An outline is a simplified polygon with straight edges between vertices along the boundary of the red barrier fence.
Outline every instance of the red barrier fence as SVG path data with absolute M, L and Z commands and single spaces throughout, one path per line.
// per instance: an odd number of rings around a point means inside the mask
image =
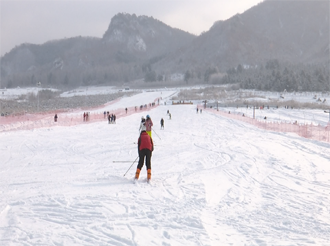
M 302 137 L 311 139 L 319 141 L 330 142 L 330 125 L 325 126 L 309 124 L 302 124 L 282 122 L 273 122 L 265 120 L 259 120 L 248 117 L 241 114 L 230 113 L 226 111 L 211 109 L 208 108 L 203 110 L 205 110 L 228 118 L 237 120 L 245 122 L 254 125 L 259 128 L 272 131 L 279 132 L 283 132 L 294 133 Z
M 104 116 L 104 106 L 96 108 L 101 110 L 98 112 L 93 112 L 89 113 L 88 119 L 84 121 L 83 111 L 88 112 L 96 109 L 82 109 L 82 111 L 67 111 L 59 110 L 52 112 L 43 113 L 35 114 L 23 114 L 19 115 L 11 116 L 0 117 L 0 132 L 10 131 L 17 130 L 29 130 L 37 128 L 59 126 L 70 126 L 82 124 L 86 124 L 94 122 L 103 121 L 108 122 L 107 115 Z M 140 112 L 148 111 L 153 108 L 159 106 L 154 103 L 151 103 L 141 108 L 139 107 L 127 107 L 127 111 L 123 108 L 112 110 L 108 110 L 110 115 L 115 113 L 116 117 L 116 120 L 122 117 L 134 114 Z M 56 113 L 58 115 L 57 122 L 55 122 L 54 117 Z M 113 104 L 113 102 L 109 104 Z

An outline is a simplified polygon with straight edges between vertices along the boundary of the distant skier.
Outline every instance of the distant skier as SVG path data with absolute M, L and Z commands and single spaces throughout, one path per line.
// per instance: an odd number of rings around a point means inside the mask
M 150 181 L 151 177 L 151 155 L 154 148 L 153 142 L 151 137 L 147 134 L 145 125 L 144 127 L 143 125 L 142 130 L 140 136 L 138 139 L 138 148 L 139 160 L 135 176 L 135 180 L 139 179 L 140 172 L 144 164 L 144 159 L 146 160 L 147 176 L 148 183 Z
M 161 129 L 164 129 L 164 119 L 162 118 L 160 122 L 161 126 Z
M 54 120 L 56 123 L 58 118 L 57 114 L 55 114 L 54 119 Z
M 152 133 L 151 132 L 153 124 L 153 123 L 149 115 L 147 115 L 146 118 L 145 127 L 146 125 L 146 131 L 149 136 L 152 137 Z

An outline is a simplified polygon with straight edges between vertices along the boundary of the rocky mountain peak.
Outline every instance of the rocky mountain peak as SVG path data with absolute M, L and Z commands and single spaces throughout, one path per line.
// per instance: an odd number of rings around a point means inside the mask
M 153 56 L 167 53 L 168 50 L 172 50 L 179 47 L 192 40 L 195 36 L 175 28 L 169 26 L 160 21 L 148 16 L 136 16 L 135 14 L 119 13 L 112 18 L 108 28 L 102 39 L 104 43 L 119 45 L 127 52 L 140 53 L 148 53 L 148 55 Z
M 38 73 L 38 80 L 47 81 L 48 84 L 78 85 L 83 83 L 84 85 L 114 81 L 128 81 L 133 79 L 142 77 L 145 72 L 151 69 L 151 64 L 160 60 L 168 54 L 192 42 L 195 36 L 183 31 L 169 26 L 151 17 L 143 16 L 137 16 L 133 14 L 120 13 L 113 17 L 102 39 L 96 38 L 78 37 L 48 42 L 40 45 L 28 44 L 19 46 L 0 59 L 1 80 L 9 86 L 13 86 L 25 84 L 34 84 Z M 100 71 L 98 75 L 91 75 L 91 71 L 96 68 Z M 14 76 L 21 79 L 14 79 Z M 85 75 L 81 74 L 83 70 Z
M 147 39 L 151 39 L 155 37 L 157 31 L 156 27 L 157 21 L 150 17 L 142 16 L 137 16 L 134 14 L 121 13 L 116 15 L 112 18 L 108 29 L 105 33 L 103 37 L 103 41 L 107 43 L 118 43 L 126 45 L 130 51 L 136 51 L 145 52 L 147 49 Z

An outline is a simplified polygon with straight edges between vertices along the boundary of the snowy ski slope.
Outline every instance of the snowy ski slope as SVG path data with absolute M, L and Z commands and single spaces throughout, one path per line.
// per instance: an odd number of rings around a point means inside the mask
M 4 132 L 0 134 L 0 151 L 1 155 L 0 174 L 0 245 L 8 246 L 27 245 L 132 245 L 136 246 L 155 245 L 171 246 L 182 245 L 330 245 L 330 144 L 302 138 L 295 135 L 264 131 L 247 124 L 222 117 L 211 112 L 196 113 L 196 105 L 165 105 L 161 100 L 161 105 L 148 112 L 138 113 L 118 119 L 116 124 L 109 124 L 105 121 L 68 127 L 54 127 L 23 131 Z M 137 157 L 138 129 L 141 117 L 149 113 L 154 123 L 153 138 L 156 146 L 152 157 L 152 183 L 147 185 L 145 166 L 141 172 L 140 179 L 135 185 L 133 179 L 137 163 L 123 176 Z M 141 98 L 165 96 L 159 92 L 151 94 L 137 95 L 118 102 L 118 107 L 141 105 Z M 160 118 L 165 119 L 165 130 L 160 130 Z M 172 114 L 172 120 L 166 115 L 167 109 Z

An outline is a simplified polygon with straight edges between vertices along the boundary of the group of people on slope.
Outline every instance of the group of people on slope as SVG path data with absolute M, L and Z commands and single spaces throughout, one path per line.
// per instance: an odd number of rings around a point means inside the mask
M 108 117 L 108 124 L 116 123 L 116 115 L 114 114 L 108 114 L 107 119 Z
M 154 144 L 152 138 L 152 131 L 153 123 L 149 115 L 147 115 L 145 119 L 142 115 L 139 130 L 140 135 L 138 139 L 138 148 L 139 160 L 135 176 L 135 180 L 139 179 L 140 172 L 144 164 L 144 160 L 146 160 L 147 176 L 148 183 L 150 181 L 151 177 L 151 159 L 152 153 L 154 149 Z M 161 129 L 164 129 L 164 119 L 162 118 L 160 122 L 161 126 Z

